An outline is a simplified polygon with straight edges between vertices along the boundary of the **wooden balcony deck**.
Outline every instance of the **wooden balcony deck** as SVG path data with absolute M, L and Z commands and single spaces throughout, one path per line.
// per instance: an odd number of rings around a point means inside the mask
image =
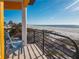
M 27 47 L 26 46 L 24 47 L 24 53 L 21 54 L 19 51 L 19 50 L 15 52 L 17 54 L 17 56 L 10 55 L 9 59 L 47 59 L 47 57 L 44 55 L 43 54 L 42 51 L 38 47 L 36 44 L 28 44 Z M 24 55 L 25 55 L 25 58 Z M 24 54 L 25 53 L 25 54 Z

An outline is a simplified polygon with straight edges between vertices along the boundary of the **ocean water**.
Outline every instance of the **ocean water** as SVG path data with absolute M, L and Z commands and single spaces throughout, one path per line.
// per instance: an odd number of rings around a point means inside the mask
M 66 28 L 79 28 L 79 25 L 37 25 L 35 26 L 40 26 L 51 27 L 55 27 Z
M 33 28 L 38 28 L 42 29 L 49 28 L 61 28 L 64 29 L 62 28 L 69 29 L 67 28 L 71 29 L 73 28 L 74 29 L 79 29 L 79 25 L 28 25 L 28 27 Z

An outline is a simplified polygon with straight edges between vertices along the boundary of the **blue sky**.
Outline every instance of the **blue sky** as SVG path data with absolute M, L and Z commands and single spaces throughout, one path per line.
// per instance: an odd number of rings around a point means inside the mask
M 49 24 L 47 25 L 58 24 L 71 24 L 78 25 L 79 23 L 79 0 L 36 0 L 35 4 L 31 6 L 28 6 L 28 24 L 45 24 L 43 25 L 47 24 L 45 25 Z
M 56 25 L 60 24 L 59 25 L 63 24 L 70 25 L 68 24 L 73 25 L 79 25 L 79 0 L 36 0 L 34 4 L 35 5 L 32 5 L 28 6 L 27 11 L 27 21 L 26 19 L 27 23 L 27 24 L 31 24 L 36 25 L 34 24 L 39 25 L 54 25 L 58 24 Z M 16 11 L 5 11 L 5 19 L 6 21 L 10 20 L 14 20 L 14 22 L 21 22 L 22 17 L 21 14 L 22 16 L 22 11 L 18 11 L 14 10 Z
M 22 22 L 22 11 L 20 10 L 5 10 L 4 13 L 4 18 L 6 23 L 7 21 L 7 23 L 12 20 L 13 22 L 17 23 Z

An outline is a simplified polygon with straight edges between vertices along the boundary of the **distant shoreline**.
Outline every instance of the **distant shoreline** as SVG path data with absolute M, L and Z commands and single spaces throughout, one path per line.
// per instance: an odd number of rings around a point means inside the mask
M 27 25 L 30 26 L 43 26 L 52 27 L 56 27 L 67 28 L 79 28 L 79 25 Z

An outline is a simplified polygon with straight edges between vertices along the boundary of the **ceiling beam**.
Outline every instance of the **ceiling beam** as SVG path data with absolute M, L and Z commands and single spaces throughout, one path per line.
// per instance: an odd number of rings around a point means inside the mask
M 18 10 L 22 9 L 22 0 L 20 1 L 15 1 L 5 0 L 4 3 L 4 9 L 7 10 L 5 9 L 10 10 Z M 24 0 L 23 3 L 24 7 L 26 7 L 30 1 L 28 0 Z
M 8 9 L 12 10 L 17 9 L 22 9 L 22 2 L 15 2 L 5 1 L 4 4 L 5 11 L 6 9 L 10 10 Z

